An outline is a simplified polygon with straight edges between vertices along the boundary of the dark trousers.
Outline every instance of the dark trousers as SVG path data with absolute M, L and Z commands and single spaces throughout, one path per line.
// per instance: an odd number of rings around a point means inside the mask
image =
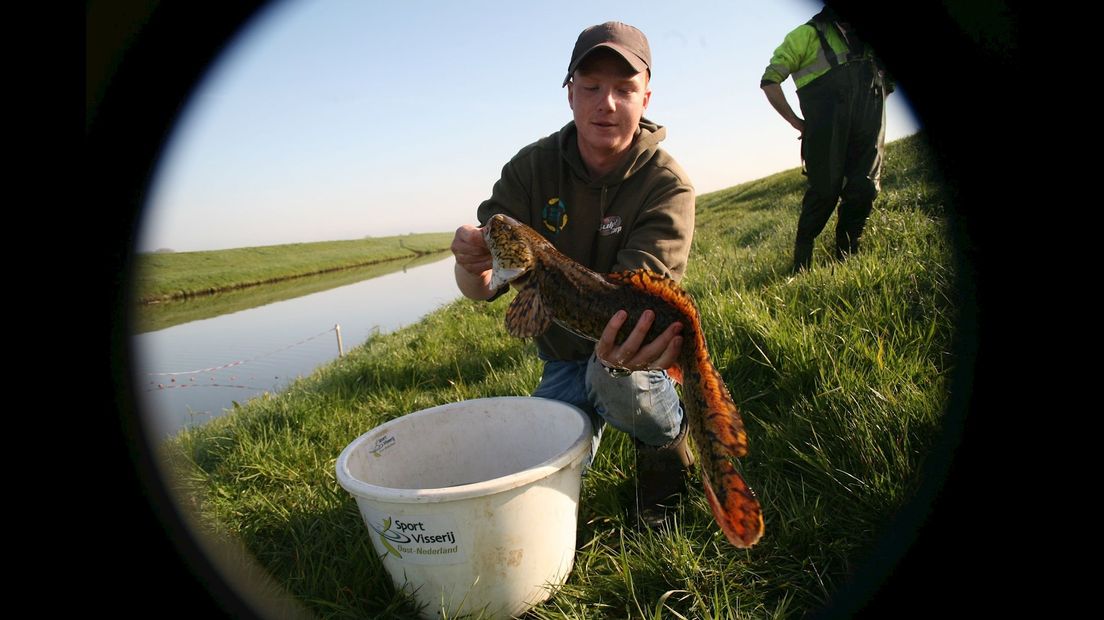
M 805 269 L 811 264 L 814 242 L 839 204 L 839 213 L 835 235 L 837 260 L 858 252 L 860 236 L 880 188 L 880 177 L 883 159 L 885 116 L 882 84 L 871 64 L 864 62 L 853 62 L 835 68 L 798 91 L 805 127 L 802 140 L 802 157 L 809 186 L 804 197 L 795 240 L 794 271 Z

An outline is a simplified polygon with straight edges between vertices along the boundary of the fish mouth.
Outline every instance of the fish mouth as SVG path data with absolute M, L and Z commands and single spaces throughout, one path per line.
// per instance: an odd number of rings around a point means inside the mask
M 513 254 L 500 246 L 496 240 L 497 236 L 509 247 L 512 241 L 509 237 L 502 239 L 511 224 L 517 224 L 516 220 L 500 214 L 495 214 L 483 229 L 484 240 L 492 258 L 492 265 L 491 290 L 497 290 L 507 284 L 520 284 L 525 281 L 529 268 L 528 261 L 504 258 L 517 253 L 517 247 Z
M 486 246 L 493 256 L 495 252 L 494 251 L 494 246 L 491 231 L 492 222 L 488 222 L 481 230 L 483 239 Z
M 528 270 L 515 268 L 506 268 L 501 266 L 497 258 L 493 259 L 491 286 L 491 290 L 497 290 L 506 284 L 521 284 L 526 278 Z

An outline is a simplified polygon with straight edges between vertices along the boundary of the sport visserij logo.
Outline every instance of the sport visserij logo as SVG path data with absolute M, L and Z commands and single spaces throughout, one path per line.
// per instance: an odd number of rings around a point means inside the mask
M 446 563 L 459 562 L 465 559 L 450 519 L 431 516 L 409 517 L 396 518 L 390 515 L 379 515 L 368 520 L 368 525 L 376 534 L 380 544 L 387 553 L 405 561 L 415 563 Z

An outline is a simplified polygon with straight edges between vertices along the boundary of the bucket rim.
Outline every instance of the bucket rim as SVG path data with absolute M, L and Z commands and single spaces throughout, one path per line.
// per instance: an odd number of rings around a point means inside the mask
M 469 399 L 440 405 L 408 413 L 379 425 L 358 436 L 343 449 L 335 464 L 337 479 L 340 485 L 353 496 L 375 501 L 403 503 L 429 503 L 455 501 L 492 495 L 511 490 L 550 476 L 582 459 L 589 450 L 592 436 L 592 426 L 588 415 L 578 407 L 558 400 L 528 396 L 504 396 Z M 429 416 L 464 403 L 517 400 L 538 401 L 554 404 L 577 414 L 583 423 L 580 434 L 564 452 L 524 470 L 478 482 L 448 487 L 415 489 L 387 487 L 368 483 L 354 476 L 349 469 L 348 462 L 354 452 L 371 438 L 377 437 L 388 428 L 413 416 Z

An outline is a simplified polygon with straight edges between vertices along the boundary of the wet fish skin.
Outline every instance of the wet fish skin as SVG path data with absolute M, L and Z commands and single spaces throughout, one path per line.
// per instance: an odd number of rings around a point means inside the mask
M 593 271 L 562 254 L 535 230 L 505 215 L 497 214 L 489 220 L 482 233 L 492 256 L 492 289 L 509 283 L 519 291 L 506 313 L 506 330 L 515 337 L 533 337 L 544 333 L 554 322 L 583 337 L 597 342 L 613 314 L 622 309 L 630 315 L 615 339 L 618 344 L 624 341 L 643 312 L 651 308 L 656 317 L 644 341 L 651 341 L 675 321 L 683 323 L 683 344 L 671 375 L 682 383 L 682 397 L 703 479 L 706 498 L 717 521 L 730 543 L 739 548 L 747 548 L 759 541 L 764 529 L 763 515 L 757 497 L 733 466 L 729 458 L 746 456 L 749 444 L 740 414 L 722 378 L 710 360 L 698 312 L 692 298 L 671 279 L 644 269 L 603 275 Z

